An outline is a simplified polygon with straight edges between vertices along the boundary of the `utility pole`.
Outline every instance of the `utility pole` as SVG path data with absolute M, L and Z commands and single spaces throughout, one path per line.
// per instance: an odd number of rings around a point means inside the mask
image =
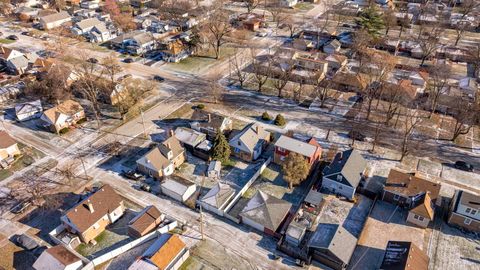
M 143 110 L 141 110 L 141 115 L 143 128 L 144 138 L 147 139 L 147 135 L 146 130 L 145 123 Z
M 85 180 L 88 180 L 88 176 L 84 162 L 82 157 L 80 157 L 80 158 L 84 172 L 85 176 Z
M 203 242 L 204 238 L 204 230 L 203 209 L 201 202 L 200 204 L 200 225 L 201 239 Z M 203 176 L 202 179 L 200 190 L 202 190 L 202 189 L 204 185 L 205 180 L 205 176 Z M 200 193 L 201 196 L 201 191 Z

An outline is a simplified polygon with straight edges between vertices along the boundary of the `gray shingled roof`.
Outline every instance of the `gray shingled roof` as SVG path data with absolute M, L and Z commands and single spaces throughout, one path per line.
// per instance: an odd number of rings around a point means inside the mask
M 206 195 L 201 199 L 201 201 L 214 207 L 218 209 L 224 204 L 228 201 L 235 192 L 230 186 L 225 184 L 218 183 L 208 191 Z
M 308 244 L 309 248 L 318 249 L 324 249 L 328 250 L 336 257 L 344 263 L 348 264 L 352 256 L 357 243 L 357 238 L 354 236 L 341 226 L 336 224 L 321 223 L 323 224 L 319 224 L 314 234 L 310 239 Z
M 248 125 L 238 134 L 230 141 L 230 145 L 235 147 L 239 147 L 234 143 L 239 139 L 247 148 L 249 152 L 253 152 L 257 146 L 270 136 L 270 133 L 257 123 L 252 123 Z
M 311 157 L 315 152 L 317 149 L 317 147 L 311 144 L 295 139 L 289 137 L 284 135 L 282 135 L 277 141 L 274 146 L 280 147 L 289 151 L 297 153 L 307 157 Z
M 78 22 L 78 23 L 75 24 L 75 26 L 82 30 L 88 29 L 98 25 L 102 23 L 101 21 L 96 18 L 89 18 Z
M 247 218 L 273 231 L 276 231 L 290 210 L 292 204 L 288 202 L 269 195 L 259 190 L 249 201 L 242 211 L 241 210 L 240 216 Z
M 362 173 L 365 169 L 367 165 L 367 161 L 363 157 L 357 150 L 351 149 L 337 154 L 331 164 L 324 169 L 323 175 L 331 180 L 338 181 L 336 177 L 331 178 L 327 176 L 340 173 L 343 175 L 341 183 L 347 185 L 354 187 L 357 187 L 361 179 Z

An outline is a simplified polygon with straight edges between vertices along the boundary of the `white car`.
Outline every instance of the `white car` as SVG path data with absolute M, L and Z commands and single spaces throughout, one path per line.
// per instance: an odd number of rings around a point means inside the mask
M 266 32 L 257 32 L 256 35 L 260 37 L 265 37 L 269 34 Z

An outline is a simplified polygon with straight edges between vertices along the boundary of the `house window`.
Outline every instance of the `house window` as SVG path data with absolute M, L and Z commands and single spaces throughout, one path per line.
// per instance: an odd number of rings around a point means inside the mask
M 93 230 L 94 228 L 95 230 L 99 228 L 99 226 L 96 222 L 93 226 Z
M 424 221 L 424 217 L 416 215 L 414 215 L 414 219 L 416 219 L 420 221 Z
M 398 201 L 400 198 L 400 196 L 396 194 L 394 194 L 393 199 L 394 201 Z
M 471 215 L 475 215 L 477 212 L 477 210 L 473 209 L 472 208 Z
M 471 208 L 467 208 L 465 212 L 468 213 L 470 213 L 472 209 Z
M 465 226 L 466 225 L 470 225 L 472 220 L 469 218 L 465 218 L 464 221 Z

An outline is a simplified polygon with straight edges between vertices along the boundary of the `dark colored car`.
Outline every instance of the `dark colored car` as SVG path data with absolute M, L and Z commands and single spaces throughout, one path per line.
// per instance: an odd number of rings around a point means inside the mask
M 454 165 L 456 169 L 462 170 L 464 171 L 473 172 L 474 168 L 473 165 L 463 161 L 456 161 Z
M 15 244 L 25 249 L 26 250 L 32 250 L 38 247 L 39 245 L 34 239 L 29 236 L 25 234 L 21 234 L 23 235 L 15 235 L 12 240 L 16 243 Z
M 124 176 L 129 179 L 137 181 L 141 179 L 142 177 L 142 175 L 135 172 L 136 171 L 130 170 L 132 171 L 123 171 L 123 176 Z
M 158 75 L 156 75 L 152 78 L 155 80 L 159 82 L 162 82 L 166 80 L 162 77 Z
M 24 201 L 14 206 L 10 211 L 14 214 L 19 214 L 24 212 L 31 204 L 29 201 Z
M 12 40 L 18 40 L 19 39 L 18 36 L 14 35 L 11 35 L 7 36 L 7 39 Z
M 364 141 L 366 138 L 366 136 L 362 134 L 358 131 L 351 130 L 348 134 L 349 137 L 358 141 Z
M 89 58 L 87 61 L 87 62 L 95 64 L 99 62 L 96 58 Z
M 21 33 L 21 34 L 26 36 L 30 36 L 30 32 L 26 31 L 22 32 Z
M 135 61 L 131 58 L 127 58 L 123 60 L 125 61 L 123 62 L 128 63 L 132 63 Z

